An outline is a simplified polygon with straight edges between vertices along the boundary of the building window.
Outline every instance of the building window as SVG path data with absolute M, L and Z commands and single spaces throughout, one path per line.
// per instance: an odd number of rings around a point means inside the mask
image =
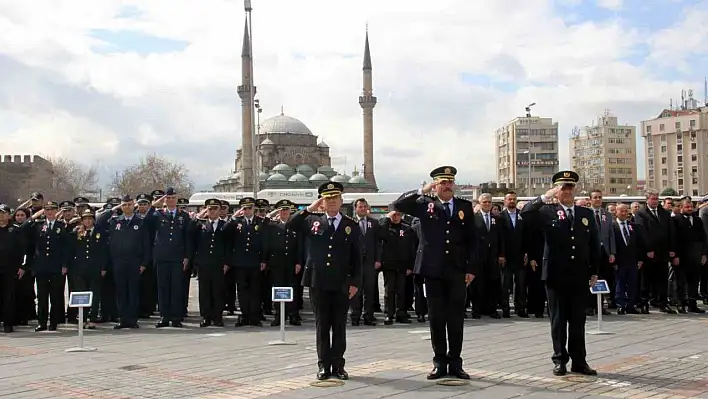
M 647 125 L 646 128 L 646 133 L 651 133 L 651 125 Z
M 661 172 L 662 176 L 667 176 L 668 174 L 668 172 L 666 168 L 662 168 L 662 171 Z
M 678 179 L 678 184 L 679 186 L 683 186 L 683 179 Z
M 680 151 L 678 152 L 682 151 L 682 144 L 677 144 L 677 151 Z
M 662 187 L 667 187 L 668 185 L 668 180 L 662 180 Z
M 681 128 L 681 122 L 679 121 L 677 122 L 675 122 L 675 128 L 678 130 L 682 129 Z
M 665 135 L 661 135 L 660 137 L 660 141 L 662 142 L 666 142 L 666 137 Z
M 678 163 L 683 162 L 683 158 L 682 156 L 678 156 L 677 159 L 677 161 L 680 162 Z
M 698 178 L 694 177 L 693 179 L 692 177 L 692 183 L 693 185 L 697 185 L 698 183 Z
M 691 128 L 695 128 L 696 124 L 696 121 L 694 120 L 690 120 L 689 125 Z
M 662 157 L 661 160 L 661 164 L 664 165 L 666 164 L 667 160 L 667 158 L 666 157 Z
M 692 195 L 694 196 L 698 196 L 699 194 L 698 195 L 698 191 L 697 189 L 693 189 L 692 191 Z
M 665 131 L 665 126 L 664 124 L 660 124 L 659 127 L 659 131 L 661 132 Z
M 695 154 L 691 156 L 691 160 L 694 162 L 698 161 L 697 160 L 697 154 L 696 156 Z
M 666 153 L 667 151 L 667 147 L 666 145 L 662 145 L 661 148 L 661 153 Z
M 697 143 L 691 143 L 691 150 L 696 150 L 697 148 Z

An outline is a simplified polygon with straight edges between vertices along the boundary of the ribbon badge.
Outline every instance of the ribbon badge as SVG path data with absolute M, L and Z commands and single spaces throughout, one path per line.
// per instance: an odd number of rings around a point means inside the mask
M 258 231 L 259 229 L 259 225 L 255 225 L 254 228 L 255 231 Z
M 565 212 L 562 210 L 558 210 L 557 213 L 559 220 L 565 220 L 566 216 L 565 217 Z
M 61 228 L 57 228 L 56 230 L 56 234 L 60 234 L 61 230 Z
M 601 220 L 602 218 L 602 222 L 605 223 L 607 219 L 606 220 L 606 215 L 603 214 Z
M 237 224 L 237 228 L 239 231 L 242 230 L 242 225 L 243 224 L 239 223 Z
M 493 217 L 491 217 L 490 220 L 491 225 L 495 225 L 496 223 L 496 219 Z
M 634 231 L 633 230 L 632 226 L 631 224 L 627 224 L 627 227 L 630 232 Z
M 137 230 L 139 229 L 139 225 L 134 225 L 134 230 L 138 231 Z
M 367 223 L 367 228 L 372 228 L 372 224 L 369 220 Z
M 47 230 L 47 225 L 44 225 L 42 228 L 42 232 L 46 232 Z
M 312 232 L 317 233 L 319 231 L 320 223 L 319 221 L 314 221 L 312 225 Z
M 428 213 L 433 214 L 434 212 L 434 206 L 435 206 L 433 202 L 429 202 L 431 203 L 428 203 Z
M 404 232 L 405 231 L 401 230 L 399 232 L 399 237 L 404 237 Z
M 116 225 L 116 230 L 120 230 L 121 226 L 120 222 L 119 224 L 118 222 Z
M 100 239 L 100 233 L 97 233 L 95 237 L 97 241 L 98 240 Z

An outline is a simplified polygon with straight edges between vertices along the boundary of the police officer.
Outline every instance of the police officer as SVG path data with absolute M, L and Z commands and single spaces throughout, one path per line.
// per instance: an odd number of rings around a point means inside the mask
M 434 368 L 426 377 L 431 380 L 438 379 L 446 375 L 469 380 L 469 375 L 463 370 L 461 356 L 466 295 L 466 288 L 472 281 L 479 267 L 476 257 L 477 247 L 472 203 L 468 201 L 454 196 L 454 182 L 457 171 L 453 166 L 441 166 L 429 173 L 434 182 L 426 184 L 422 189 L 407 192 L 394 202 L 395 209 L 420 219 L 418 252 L 414 267 L 414 273 L 423 277 L 429 312 L 432 347 L 435 355 L 433 359 Z M 434 189 L 436 197 L 428 196 Z
M 188 268 L 187 245 L 187 230 L 190 220 L 189 215 L 184 211 L 177 208 L 177 196 L 174 188 L 167 188 L 164 196 L 158 199 L 153 204 L 159 209 L 150 217 L 145 219 L 150 227 L 155 231 L 153 254 L 157 274 L 159 307 L 161 319 L 156 325 L 157 328 L 167 327 L 171 323 L 173 327 L 181 327 L 184 314 L 186 299 L 184 295 L 184 284 L 185 274 Z
M 350 299 L 357 293 L 362 282 L 362 261 L 359 243 L 360 234 L 358 224 L 352 219 L 341 214 L 343 186 L 336 182 L 326 182 L 317 189 L 321 197 L 305 210 L 297 212 L 286 224 L 287 228 L 305 236 L 305 269 L 303 273 L 303 285 L 308 287 L 316 322 L 316 342 L 318 358 L 318 367 L 317 380 L 323 380 L 333 377 L 343 380 L 349 379 L 345 367 L 344 353 L 346 348 L 346 322 Z M 312 214 L 324 206 L 325 214 Z
M 80 217 L 82 215 L 88 210 L 91 210 L 90 203 L 90 202 L 87 197 L 79 196 L 73 199 L 73 201 L 76 207 L 76 215 Z
M 560 171 L 553 176 L 554 187 L 525 206 L 520 214 L 532 214 L 544 233 L 545 241 L 542 276 L 546 286 L 549 313 L 551 320 L 551 333 L 553 348 L 554 375 L 561 376 L 567 373 L 566 363 L 572 358 L 572 372 L 590 375 L 598 374 L 586 362 L 584 331 L 588 284 L 592 286 L 597 279 L 600 262 L 600 243 L 597 227 L 590 209 L 574 205 L 574 193 L 579 177 L 575 171 Z M 559 204 L 550 203 L 555 198 Z M 566 337 L 568 342 L 568 350 L 566 350 Z
M 241 310 L 241 314 L 236 323 L 236 327 L 247 325 L 258 326 L 262 325 L 260 318 L 261 314 L 261 273 L 265 268 L 263 253 L 262 239 L 264 223 L 264 219 L 254 215 L 255 198 L 247 197 L 239 201 L 241 215 L 234 217 L 225 227 L 230 250 L 229 267 L 233 269 L 237 287 L 238 300 Z
M 157 299 L 157 284 L 155 271 L 152 259 L 146 266 L 145 270 L 140 277 L 140 318 L 149 318 L 156 309 Z M 149 218 L 155 212 L 155 208 L 151 207 L 154 198 L 151 194 L 141 193 L 136 197 L 137 207 L 136 215 L 142 219 Z M 151 225 L 145 225 L 149 229 L 150 243 L 154 242 L 155 232 Z M 165 194 L 160 190 L 155 190 L 155 192 Z
M 227 260 L 227 240 L 223 229 L 227 222 L 219 218 L 219 212 L 221 204 L 220 199 L 212 198 L 205 201 L 207 212 L 206 218 L 193 220 L 190 224 L 188 246 L 188 255 L 198 273 L 199 295 L 199 306 L 202 319 L 199 327 L 207 327 L 213 325 L 219 327 L 224 327 L 222 316 L 224 299 L 224 276 L 228 269 Z
M 233 269 L 229 268 L 225 275 L 225 293 L 224 297 L 225 299 L 224 310 L 230 315 L 234 315 L 236 310 L 236 285 L 234 271 Z M 231 212 L 231 206 L 229 201 L 221 200 L 221 207 L 219 213 L 219 218 L 227 223 L 230 222 L 232 217 Z
M 102 280 L 101 285 L 99 298 L 100 306 L 100 317 L 99 322 L 104 323 L 109 322 L 118 323 L 118 314 L 116 292 L 115 273 L 112 266 L 112 259 L 109 246 L 109 255 L 107 259 L 107 272 Z M 107 220 L 114 215 L 118 216 L 122 214 L 121 207 L 121 199 L 117 197 L 110 197 L 107 201 L 102 210 L 96 213 L 96 225 L 101 229 L 105 231 L 110 235 L 107 222 L 99 225 L 100 216 L 104 216 Z
M 66 200 L 68 201 L 62 201 L 59 205 L 61 211 L 60 218 L 66 225 L 69 232 L 73 232 L 80 224 L 80 217 L 76 217 L 76 206 L 75 202 Z M 66 312 L 66 319 L 68 323 L 73 324 L 78 323 L 78 308 L 74 307 L 69 307 L 67 303 Z M 75 290 L 74 278 L 68 271 L 65 278 L 69 294 Z
M 406 276 L 411 275 L 416 251 L 413 245 L 415 241 L 412 229 L 402 223 L 402 215 L 396 211 L 391 211 L 386 217 L 381 219 L 378 235 L 382 241 L 381 250 L 381 259 L 384 278 L 386 309 L 385 325 L 391 325 L 395 321 L 399 323 L 410 324 L 411 320 L 407 312 L 405 296 L 406 282 Z M 388 208 L 393 209 L 393 204 Z
M 265 315 L 273 315 L 273 305 L 271 291 L 273 285 L 271 271 L 267 268 L 261 272 L 261 305 L 262 311 L 261 318 L 262 322 L 266 320 Z M 264 199 L 257 199 L 255 203 L 255 212 L 256 216 L 264 219 L 264 222 L 269 222 L 268 214 L 270 205 L 268 200 Z
M 183 272 L 183 278 L 182 283 L 184 303 L 183 317 L 186 318 L 188 314 L 189 295 L 191 280 L 192 277 L 196 277 L 196 271 L 193 267 L 192 262 L 188 260 L 187 267 Z M 191 216 L 188 209 L 189 199 L 185 198 L 179 198 L 177 201 L 177 209 L 185 213 L 189 216 L 191 222 Z
M 138 328 L 140 279 L 140 274 L 143 273 L 151 255 L 151 248 L 149 240 L 149 232 L 144 220 L 134 214 L 135 205 L 134 201 L 129 195 L 125 195 L 119 206 L 112 208 L 112 212 L 106 212 L 98 218 L 97 225 L 109 234 L 109 244 L 112 270 L 115 282 L 115 289 L 116 299 L 120 321 L 113 329 Z M 122 212 L 121 216 L 117 214 L 118 207 Z
M 102 278 L 107 274 L 107 261 L 109 249 L 108 244 L 108 234 L 95 227 L 95 214 L 90 210 L 86 210 L 81 216 L 81 226 L 71 232 L 71 254 L 68 266 L 68 274 L 73 280 L 74 288 L 77 292 L 86 291 L 93 291 L 93 299 L 90 309 L 83 322 L 88 321 L 86 328 L 95 329 L 94 323 L 98 320 L 98 314 L 99 310 Z
M 288 200 L 280 200 L 275 205 L 277 214 L 267 226 L 264 246 L 266 265 L 272 279 L 272 284 L 267 288 L 270 296 L 272 287 L 292 287 L 294 293 L 296 288 L 301 283 L 295 279 L 301 269 L 300 258 L 301 244 L 301 234 L 287 228 L 286 224 L 291 216 L 291 211 L 295 208 L 295 204 Z M 289 324 L 298 326 L 302 324 L 297 303 L 293 301 L 286 304 L 286 308 Z M 280 306 L 275 309 L 275 318 L 270 326 L 280 326 Z
M 36 278 L 38 306 L 38 318 L 39 324 L 35 331 L 55 331 L 59 323 L 64 323 L 64 277 L 67 272 L 69 232 L 65 223 L 57 219 L 59 205 L 53 201 L 47 201 L 44 205 L 43 214 L 47 218 L 38 218 L 28 219 L 25 223 L 30 225 L 30 232 L 29 236 L 31 252 L 30 266 Z M 51 301 L 51 311 L 48 305 Z
M 22 280 L 26 272 L 22 264 L 25 253 L 25 241 L 22 231 L 16 226 L 11 223 L 11 209 L 5 204 L 0 204 L 0 319 L 3 323 L 3 328 L 5 333 L 9 333 L 13 332 L 13 326 L 15 319 L 15 293 L 16 279 Z

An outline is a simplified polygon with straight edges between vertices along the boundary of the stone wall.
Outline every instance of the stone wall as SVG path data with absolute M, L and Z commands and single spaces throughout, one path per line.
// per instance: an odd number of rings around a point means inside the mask
M 50 184 L 53 175 L 52 165 L 49 161 L 39 156 L 25 155 L 0 155 L 0 203 L 5 203 L 14 208 L 18 204 L 17 199 L 26 200 L 31 192 L 36 191 L 41 191 Z

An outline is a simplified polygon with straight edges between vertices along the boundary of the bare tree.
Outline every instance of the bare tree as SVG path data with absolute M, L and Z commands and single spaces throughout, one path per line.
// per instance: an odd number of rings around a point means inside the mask
M 141 193 L 149 193 L 156 189 L 165 189 L 168 187 L 174 187 L 179 196 L 188 198 L 194 192 L 194 184 L 189 178 L 189 169 L 183 164 L 177 164 L 155 154 L 151 154 L 140 160 L 137 164 L 129 166 L 121 172 L 117 172 L 113 178 L 109 188 L 116 193 L 124 194 L 137 195 Z

